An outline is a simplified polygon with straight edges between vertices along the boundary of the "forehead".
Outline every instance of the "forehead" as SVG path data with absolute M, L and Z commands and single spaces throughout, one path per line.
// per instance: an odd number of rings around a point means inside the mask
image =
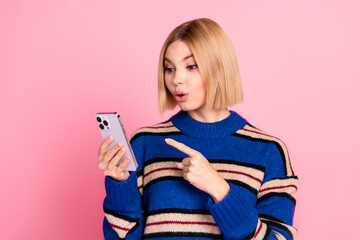
M 191 56 L 192 56 L 192 53 L 190 49 L 186 43 L 184 41 L 180 40 L 177 40 L 175 41 L 169 45 L 165 53 L 165 60 L 175 61 L 184 60 L 185 60 Z

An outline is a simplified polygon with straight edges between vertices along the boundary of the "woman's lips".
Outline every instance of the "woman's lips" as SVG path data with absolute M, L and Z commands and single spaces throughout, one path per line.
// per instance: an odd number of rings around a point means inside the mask
M 183 93 L 177 93 L 175 96 L 175 100 L 178 102 L 182 102 L 186 101 L 187 98 L 189 94 Z

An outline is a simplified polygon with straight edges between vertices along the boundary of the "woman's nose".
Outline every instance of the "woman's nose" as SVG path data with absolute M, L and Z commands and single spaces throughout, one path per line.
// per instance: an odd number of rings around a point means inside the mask
M 174 77 L 173 81 L 175 85 L 182 84 L 184 83 L 185 79 L 184 73 L 183 73 L 180 71 L 176 71 Z

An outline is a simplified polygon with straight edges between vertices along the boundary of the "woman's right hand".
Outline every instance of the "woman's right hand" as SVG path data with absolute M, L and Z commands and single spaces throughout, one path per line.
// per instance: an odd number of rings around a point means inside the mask
M 130 156 L 126 157 L 122 163 L 118 166 L 116 166 L 125 153 L 125 149 L 121 143 L 117 143 L 114 147 L 107 151 L 109 144 L 113 141 L 113 137 L 110 136 L 103 141 L 100 146 L 97 157 L 99 162 L 98 167 L 103 171 L 106 176 L 109 176 L 118 181 L 125 181 L 130 176 L 129 172 L 124 170 L 130 161 Z

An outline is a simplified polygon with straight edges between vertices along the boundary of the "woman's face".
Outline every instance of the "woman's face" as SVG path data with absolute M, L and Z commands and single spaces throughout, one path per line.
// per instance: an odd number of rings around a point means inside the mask
M 164 66 L 165 74 L 164 72 L 166 86 L 174 97 L 177 103 L 183 111 L 200 111 L 205 108 L 206 92 L 206 85 L 201 75 L 194 57 L 187 44 L 181 40 L 177 40 L 168 46 L 165 55 Z

